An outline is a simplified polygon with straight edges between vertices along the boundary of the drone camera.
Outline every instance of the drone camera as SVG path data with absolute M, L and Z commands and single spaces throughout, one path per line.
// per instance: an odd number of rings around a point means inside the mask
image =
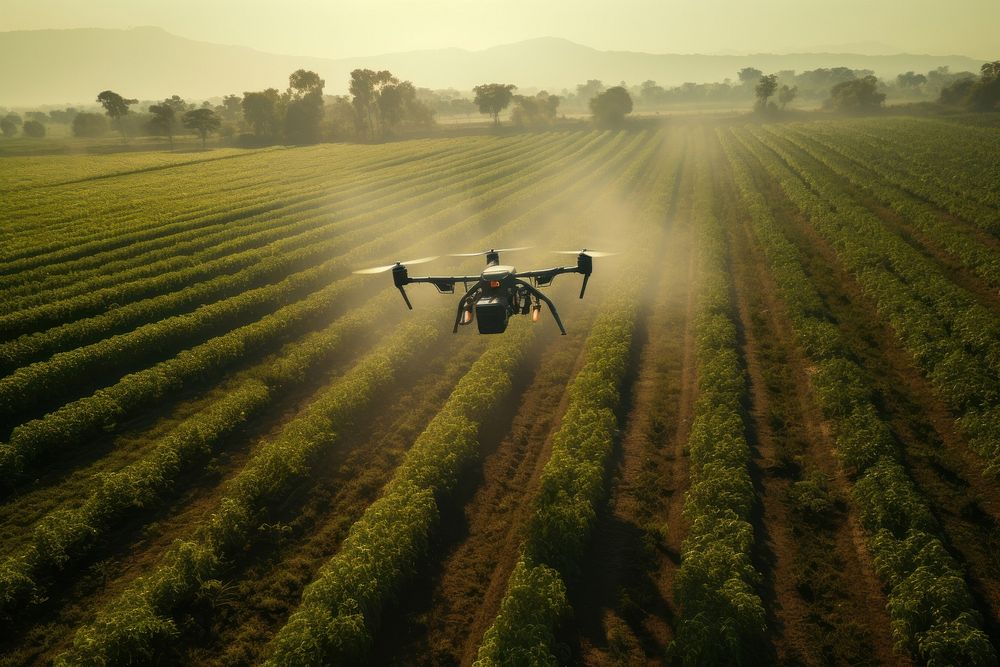
M 502 333 L 506 330 L 509 316 L 508 305 L 505 299 L 494 296 L 480 298 L 475 305 L 475 312 L 479 333 L 484 334 L 491 334 Z

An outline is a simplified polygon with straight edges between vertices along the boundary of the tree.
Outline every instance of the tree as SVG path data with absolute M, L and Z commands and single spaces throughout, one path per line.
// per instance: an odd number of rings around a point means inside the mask
M 314 72 L 300 69 L 289 75 L 289 87 L 285 95 L 285 135 L 289 142 L 302 144 L 318 142 L 320 138 L 322 121 L 324 112 L 323 91 L 326 82 Z
M 0 132 L 2 132 L 3 136 L 8 138 L 16 136 L 19 124 L 14 119 L 15 114 L 9 114 L 0 120 Z
M 606 88 L 602 81 L 594 79 L 595 80 L 589 80 L 583 84 L 578 84 L 576 87 L 576 94 L 579 101 L 589 103 L 589 101 L 606 90 Z
M 72 122 L 72 127 L 73 135 L 77 137 L 100 137 L 107 133 L 108 129 L 108 123 L 104 116 L 94 113 L 82 112 L 75 115 Z
M 217 131 L 221 125 L 221 120 L 212 109 L 200 108 L 185 113 L 183 119 L 184 126 L 196 132 L 201 137 L 204 149 L 208 133 Z
M 242 96 L 235 95 L 228 95 L 223 98 L 223 103 L 217 109 L 217 113 L 226 120 L 231 121 L 237 121 L 242 113 Z
M 861 113 L 881 110 L 886 95 L 877 91 L 878 81 L 874 75 L 868 75 L 862 78 L 842 82 L 835 85 L 830 92 L 830 98 L 824 103 L 825 107 L 836 111 L 848 113 Z
M 514 95 L 514 106 L 511 116 L 512 124 L 521 127 L 546 127 L 552 125 L 555 120 L 560 98 L 555 95 L 551 95 L 544 90 L 533 96 Z
M 499 115 L 511 103 L 516 85 L 492 83 L 476 86 L 473 90 L 475 94 L 474 103 L 478 106 L 480 113 L 492 115 L 495 127 L 500 125 Z
M 632 100 L 625 88 L 618 86 L 611 88 L 591 99 L 589 105 L 596 124 L 601 127 L 617 127 L 623 125 L 625 116 L 631 112 L 633 108 Z
M 117 124 L 123 139 L 123 143 L 127 142 L 127 136 L 123 120 L 124 116 L 129 112 L 129 106 L 138 102 L 136 99 L 126 99 L 114 92 L 109 90 L 104 90 L 97 97 L 97 101 L 102 104 L 108 116 Z
M 925 75 L 915 73 L 912 71 L 908 71 L 908 72 L 897 75 L 896 79 L 898 85 L 902 88 L 908 88 L 915 89 L 920 87 L 927 83 L 928 79 Z
M 760 110 L 766 109 L 768 100 L 776 91 L 778 86 L 777 79 L 777 75 L 771 74 L 772 75 L 761 76 L 758 80 L 754 88 L 755 95 L 757 99 L 757 105 Z
M 25 136 L 36 138 L 40 138 L 44 137 L 46 132 L 45 127 L 42 123 L 36 120 L 29 120 L 24 123 L 22 129 Z
M 799 87 L 795 86 L 790 87 L 783 84 L 778 92 L 778 101 L 782 110 L 797 97 Z
M 378 97 L 381 90 L 385 86 L 397 84 L 398 80 L 388 70 L 375 71 L 368 69 L 356 69 L 351 72 L 349 90 L 357 118 L 359 133 L 366 133 L 371 140 L 375 137 L 378 112 Z
M 750 67 L 746 67 L 738 71 L 738 78 L 742 85 L 746 87 L 755 86 L 760 78 L 763 76 L 763 72 L 758 69 Z
M 148 127 L 153 134 L 160 136 L 167 136 L 171 149 L 173 148 L 173 137 L 175 128 L 176 118 L 174 106 L 163 102 L 162 104 L 150 105 L 147 110 L 153 115 L 148 123 Z
M 969 97 L 969 105 L 973 110 L 984 111 L 1000 110 L 1000 61 L 985 62 L 981 67 L 981 78 L 974 83 L 970 90 Z
M 272 136 L 277 133 L 278 125 L 279 90 L 271 88 L 258 92 L 245 92 L 242 101 L 242 106 L 244 117 L 253 130 L 254 134 L 259 137 L 265 135 Z

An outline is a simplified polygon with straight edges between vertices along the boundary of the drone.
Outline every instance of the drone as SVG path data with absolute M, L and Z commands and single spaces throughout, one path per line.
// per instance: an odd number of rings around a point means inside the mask
M 453 254 L 452 257 L 466 257 L 485 256 L 487 268 L 478 276 L 409 276 L 407 266 L 433 261 L 438 255 L 356 271 L 359 274 L 373 274 L 391 270 L 395 287 L 399 290 L 407 307 L 413 309 L 405 290 L 406 285 L 416 283 L 431 283 L 442 294 L 454 294 L 456 283 L 462 283 L 466 290 L 458 304 L 453 333 L 476 320 L 480 334 L 499 334 L 505 332 L 510 316 L 531 314 L 532 321 L 537 322 L 540 318 L 541 302 L 547 305 L 562 334 L 567 335 L 555 305 L 538 288 L 548 287 L 558 275 L 570 273 L 583 274 L 583 280 L 579 298 L 583 299 L 593 268 L 593 259 L 616 254 L 585 249 L 578 251 L 554 251 L 560 254 L 576 254 L 576 266 L 565 266 L 522 272 L 517 272 L 513 266 L 500 264 L 500 253 L 529 249 L 528 247 L 493 249 L 480 252 Z

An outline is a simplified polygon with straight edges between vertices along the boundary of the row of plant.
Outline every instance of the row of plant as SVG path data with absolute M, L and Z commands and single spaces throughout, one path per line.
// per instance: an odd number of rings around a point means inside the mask
M 898 214 L 934 247 L 942 249 L 955 259 L 957 263 L 973 272 L 993 288 L 1000 288 L 1000 253 L 986 246 L 969 230 L 944 219 L 936 209 L 881 178 L 880 172 L 859 161 L 851 160 L 846 151 L 842 151 L 836 142 L 822 140 L 801 128 L 788 129 L 784 128 L 779 132 L 767 127 L 769 132 L 791 143 L 844 179 L 867 192 Z
M 187 418 L 151 445 L 149 453 L 125 467 L 97 478 L 86 499 L 76 508 L 57 510 L 47 515 L 34 526 L 26 546 L 17 550 L 0 565 L 0 615 L 9 615 L 25 605 L 43 600 L 54 575 L 79 561 L 100 544 L 107 533 L 129 513 L 157 506 L 197 465 L 210 457 L 220 442 L 268 408 L 283 391 L 308 377 L 337 357 L 346 341 L 355 339 L 382 315 L 390 300 L 396 298 L 393 290 L 387 290 L 362 309 L 338 319 L 326 327 L 286 346 L 280 354 L 245 372 L 237 383 L 231 384 L 222 398 Z
M 746 383 L 737 343 L 726 233 L 713 204 L 715 194 L 706 150 L 701 150 L 695 166 L 692 219 L 695 229 L 697 290 L 694 329 L 697 376 L 697 392 L 688 444 L 690 460 L 690 486 L 684 498 L 683 514 L 690 526 L 681 546 L 681 562 L 676 576 L 675 595 L 681 611 L 671 652 L 684 664 L 695 665 L 751 663 L 754 650 L 760 645 L 765 629 L 764 607 L 756 588 L 760 578 L 750 555 L 755 540 L 751 517 L 756 499 L 749 471 L 750 453 L 746 438 L 743 405 L 746 395 Z
M 447 404 L 418 439 L 382 495 L 354 525 L 337 555 L 324 567 L 318 578 L 305 589 L 301 605 L 272 642 L 273 650 L 269 665 L 352 663 L 366 660 L 382 611 L 403 582 L 418 567 L 439 514 L 439 503 L 450 494 L 462 472 L 476 459 L 478 420 L 493 407 L 482 405 L 484 392 L 490 393 L 489 401 L 500 401 L 525 350 L 527 332 L 522 328 L 514 337 L 495 346 L 480 359 L 455 390 Z M 648 173 L 646 159 L 659 150 L 660 141 L 650 141 L 650 148 L 620 172 L 613 189 L 629 190 Z M 486 390 L 499 377 L 501 388 Z
M 338 299 L 365 284 L 366 280 L 352 277 L 331 284 L 298 303 L 288 305 L 254 323 L 242 327 L 181 353 L 176 357 L 123 378 L 114 385 L 66 405 L 40 419 L 30 421 L 14 429 L 8 442 L 0 445 L 0 484 L 9 485 L 27 469 L 42 462 L 47 454 L 57 448 L 73 447 L 92 435 L 115 428 L 115 424 L 156 401 L 175 393 L 188 384 L 210 377 L 288 337 L 313 325 L 318 315 L 331 312 Z M 424 248 L 446 246 L 480 231 L 483 220 L 498 225 L 491 241 L 514 239 L 523 229 L 586 190 L 597 179 L 605 178 L 605 170 L 616 168 L 619 160 L 604 161 L 606 154 L 618 150 L 624 156 L 630 156 L 639 142 L 634 139 L 626 144 L 624 132 L 577 165 L 587 174 L 581 179 L 574 169 L 558 181 L 537 183 L 448 229 L 429 235 L 410 251 L 417 252 Z M 360 263 L 363 256 L 371 261 L 372 252 L 362 246 L 351 253 L 351 262 Z M 520 215 L 500 227 L 501 213 L 513 209 Z M 592 168 L 595 161 L 601 168 Z
M 0 572 L 0 608 L 8 612 L 44 593 L 46 575 L 61 569 L 90 550 L 110 524 L 139 505 L 147 507 L 154 502 L 158 494 L 172 487 L 180 470 L 194 460 L 203 458 L 215 442 L 266 406 L 282 385 L 300 377 L 308 364 L 314 365 L 333 354 L 336 342 L 372 318 L 377 310 L 385 307 L 387 298 L 396 299 L 395 290 L 387 290 L 361 313 L 336 322 L 325 331 L 310 335 L 301 343 L 289 347 L 281 360 L 243 374 L 246 379 L 227 393 L 224 400 L 187 420 L 159 443 L 148 456 L 120 472 L 108 475 L 81 508 L 54 512 L 37 524 L 28 545 L 8 559 Z
M 1000 351 L 1000 321 L 963 290 L 947 280 L 937 266 L 884 227 L 877 217 L 831 183 L 817 170 L 809 169 L 787 149 L 762 133 L 753 133 L 755 139 L 744 140 L 793 203 L 808 216 L 815 229 L 832 245 L 841 261 L 850 271 L 936 389 L 960 417 L 957 422 L 967 436 L 971 448 L 984 458 L 986 474 L 1000 473 Z M 737 136 L 746 137 L 747 132 L 740 131 Z
M 604 495 L 606 468 L 617 432 L 616 410 L 630 355 L 637 316 L 638 296 L 645 281 L 642 271 L 630 274 L 612 289 L 613 296 L 605 302 L 585 344 L 584 364 L 567 389 L 568 407 L 552 440 L 552 454 L 541 472 L 539 495 L 535 498 L 521 554 L 508 580 L 507 589 L 497 615 L 480 644 L 475 664 L 479 666 L 502 664 L 560 664 L 567 660 L 555 637 L 559 624 L 570 613 L 565 583 L 578 575 L 581 559 Z M 638 266 L 648 267 L 668 211 L 682 154 L 679 150 L 651 170 L 653 195 L 637 216 L 639 224 L 647 226 L 640 239 L 634 239 Z M 634 185 L 643 174 L 632 174 Z
M 536 154 L 532 152 L 510 164 L 504 162 L 463 178 L 444 179 L 439 186 L 407 201 L 391 204 L 360 217 L 347 212 L 332 221 L 329 216 L 307 211 L 291 219 L 281 218 L 270 223 L 277 229 L 265 231 L 267 235 L 282 234 L 280 238 L 264 246 L 230 254 L 174 272 L 129 282 L 125 273 L 114 287 L 95 290 L 67 300 L 57 301 L 0 317 L 0 333 L 11 335 L 69 322 L 57 328 L 0 345 L 0 366 L 15 367 L 44 354 L 94 341 L 141 324 L 184 312 L 197 305 L 212 302 L 285 277 L 290 272 L 303 269 L 350 249 L 364 240 L 397 232 L 399 227 L 412 224 L 434 211 L 496 189 L 498 197 L 506 192 L 502 186 L 517 187 L 517 182 L 527 182 L 527 174 L 513 178 Z M 88 319 L 72 321 L 82 315 L 106 310 L 110 304 L 115 306 L 111 311 Z M 237 229 L 230 233 L 236 237 L 241 231 Z M 199 283 L 197 277 L 208 277 Z
M 414 237 L 429 233 L 443 225 L 452 225 L 466 215 L 468 202 L 463 195 L 449 206 L 366 243 L 359 242 L 371 236 L 363 229 L 325 245 L 308 247 L 301 250 L 310 257 L 324 258 L 336 247 L 353 247 L 350 252 L 331 258 L 319 265 L 289 276 L 275 284 L 252 289 L 245 272 L 226 279 L 234 296 L 200 307 L 190 313 L 169 317 L 87 346 L 56 354 L 48 360 L 20 368 L 6 378 L 0 379 L 0 419 L 23 413 L 41 401 L 51 401 L 55 395 L 66 395 L 81 382 L 93 382 L 101 377 L 100 373 L 113 373 L 144 362 L 152 355 L 164 353 L 207 338 L 210 334 L 259 317 L 279 306 L 341 277 L 365 259 L 401 246 Z M 486 206 L 500 202 L 506 209 L 514 204 L 516 197 L 503 198 L 493 189 L 486 187 L 483 194 L 472 201 L 485 200 Z M 283 262 L 298 259 L 294 253 L 287 257 L 264 258 L 247 272 L 268 271 L 270 266 L 277 265 L 280 272 Z M 530 172 L 520 176 L 509 174 L 510 187 L 524 189 L 526 185 L 539 186 L 538 176 Z M 557 171 L 556 175 L 541 182 L 551 188 L 553 180 L 560 180 L 565 176 Z M 142 302 L 133 307 L 120 309 L 127 313 L 144 308 Z M 116 310 L 97 320 L 115 320 Z M 589 158 L 598 158 L 602 151 L 595 151 Z M 429 205 L 435 205 L 434 197 L 430 197 Z M 570 158 L 562 157 L 556 165 Z
M 262 193 L 275 194 L 276 188 L 291 196 L 298 190 L 322 189 L 324 185 L 341 180 L 383 176 L 378 165 L 405 164 L 406 160 L 387 157 L 349 160 L 346 165 L 332 163 L 329 170 L 317 170 L 302 154 L 272 155 L 265 159 L 218 165 L 213 169 L 176 170 L 169 179 L 145 174 L 77 184 L 36 193 L 37 201 L 22 202 L 25 210 L 18 210 L 14 201 L 11 212 L 19 217 L 13 227 L 23 228 L 17 237 L 25 262 L 35 255 L 66 250 L 71 242 L 111 240 L 125 232 L 141 231 L 164 224 L 175 224 L 226 212 L 226 208 L 211 185 L 223 181 L 232 187 L 227 193 L 226 203 L 237 209 L 263 202 Z M 138 180 L 144 185 L 140 195 L 147 201 L 171 202 L 170 197 L 180 189 L 186 193 L 183 210 L 173 210 L 169 216 L 159 216 L 157 210 L 136 206 L 134 201 L 120 196 L 116 186 L 126 180 Z M 452 151 L 439 149 L 432 151 L 404 150 L 404 158 L 435 160 L 440 153 Z M 82 186 L 87 189 L 88 198 L 81 200 L 77 195 Z M 111 220 L 112 224 L 94 225 L 96 220 Z
M 455 388 L 445 404 L 413 444 L 378 498 L 352 526 L 338 552 L 323 566 L 315 580 L 305 588 L 300 605 L 272 641 L 273 653 L 267 663 L 273 665 L 359 664 L 365 661 L 383 610 L 422 561 L 439 516 L 441 503 L 447 502 L 459 480 L 479 457 L 479 432 L 482 424 L 511 392 L 513 380 L 527 356 L 534 328 L 518 320 L 477 360 Z
M 314 198 L 286 205 L 279 211 L 270 209 L 253 215 L 248 215 L 232 224 L 202 230 L 202 234 L 188 234 L 188 241 L 174 237 L 172 246 L 143 253 L 132 248 L 118 252 L 125 257 L 116 260 L 106 255 L 98 266 L 88 259 L 85 268 L 78 262 L 72 262 L 57 274 L 46 273 L 43 280 L 26 283 L 20 275 L 23 284 L 9 286 L 7 294 L 21 297 L 5 305 L 7 311 L 22 309 L 42 301 L 52 301 L 138 278 L 164 274 L 169 271 L 220 258 L 241 249 L 254 247 L 283 237 L 282 224 L 286 218 L 297 219 L 296 212 L 337 213 L 337 218 L 377 206 L 374 200 L 397 193 L 395 185 L 378 180 L 379 169 L 374 174 L 366 177 L 349 173 L 337 180 L 308 184 L 295 182 L 295 190 L 283 189 L 281 198 L 293 196 L 297 193 L 310 195 Z M 216 209 L 201 213 L 204 206 L 186 207 L 183 215 L 172 217 L 194 220 L 217 214 Z M 212 209 L 224 202 L 228 211 L 245 208 L 230 200 L 228 193 L 225 199 L 215 198 Z M 256 196 L 272 204 L 275 196 L 273 191 L 259 186 Z M 460 160 L 467 168 L 474 163 L 469 159 Z M 494 152 L 486 160 L 497 157 Z
M 260 183 L 246 194 L 250 201 L 240 202 L 234 197 L 219 198 L 217 191 L 204 210 L 185 204 L 183 212 L 172 213 L 148 206 L 149 200 L 162 204 L 170 201 L 171 192 L 156 199 L 143 192 L 144 206 L 131 202 L 144 218 L 155 217 L 157 222 L 138 232 L 119 223 L 111 225 L 110 237 L 113 247 L 103 248 L 100 243 L 74 244 L 71 248 L 6 264 L 6 271 L 18 275 L 1 278 L 5 282 L 29 283 L 37 289 L 44 289 L 69 271 L 78 274 L 88 268 L 92 270 L 110 265 L 121 269 L 121 264 L 111 264 L 117 260 L 127 266 L 148 254 L 183 243 L 195 241 L 213 231 L 229 232 L 231 238 L 233 229 L 280 214 L 286 215 L 312 211 L 341 211 L 343 206 L 372 206 L 373 196 L 404 195 L 430 182 L 434 186 L 435 178 L 417 179 L 420 183 L 412 183 L 411 165 L 386 175 L 377 170 L 373 173 L 337 178 L 317 178 L 313 168 L 312 177 L 289 181 L 277 197 L 273 188 Z M 448 163 L 446 158 L 428 160 L 435 166 L 444 168 Z M 466 160 L 478 160 L 477 152 L 471 149 L 466 152 Z M 458 169 L 446 175 L 462 174 L 464 170 Z M 93 215 L 111 215 L 94 210 Z M 88 194 L 86 200 L 91 201 L 94 195 Z M 68 252 L 73 257 L 61 257 Z
M 874 392 L 835 324 L 828 319 L 821 297 L 803 269 L 797 249 L 782 233 L 765 198 L 754 184 L 747 163 L 728 134 L 722 133 L 723 145 L 752 228 L 787 309 L 795 338 L 814 367 L 810 387 L 832 429 L 838 457 L 850 474 L 852 502 L 861 521 L 867 545 L 888 595 L 887 605 L 897 646 L 929 665 L 959 664 L 974 665 L 995 664 L 996 656 L 984 631 L 961 569 L 942 544 L 941 533 L 926 502 L 903 467 L 889 428 L 880 418 L 873 402 Z
M 977 193 L 989 191 L 988 179 L 983 179 L 982 168 L 975 168 L 961 160 L 949 165 L 941 164 L 952 155 L 965 155 L 959 151 L 943 149 L 950 145 L 939 137 L 934 139 L 911 137 L 903 143 L 908 160 L 899 160 L 901 146 L 895 143 L 888 144 L 876 136 L 862 134 L 855 129 L 829 127 L 823 124 L 811 129 L 814 135 L 824 137 L 845 152 L 850 151 L 851 157 L 878 172 L 881 178 L 920 198 L 931 202 L 959 218 L 996 235 L 1000 233 L 997 210 L 977 198 Z M 912 159 L 914 142 L 932 140 L 937 162 L 932 165 L 915 163 Z M 975 179 L 965 175 L 969 170 L 975 173 Z
M 975 200 L 996 211 L 1000 209 L 1000 191 L 994 186 L 1000 179 L 1000 167 L 995 159 L 1000 146 L 1000 132 L 992 129 L 921 119 L 900 119 L 887 126 L 876 126 L 863 122 L 858 125 L 858 135 L 880 149 L 895 152 L 905 147 L 908 159 L 901 166 L 922 181 L 931 181 L 935 184 L 951 190 L 960 197 Z
M 384 345 L 368 355 L 314 399 L 306 409 L 284 426 L 277 436 L 259 446 L 241 471 L 229 483 L 215 510 L 196 528 L 193 538 L 174 542 L 151 573 L 136 580 L 116 599 L 101 609 L 92 623 L 77 629 L 71 649 L 57 658 L 56 664 L 133 664 L 153 661 L 178 632 L 170 613 L 191 599 L 205 581 L 218 577 L 230 555 L 251 543 L 270 506 L 284 498 L 294 482 L 309 475 L 320 453 L 336 445 L 343 427 L 392 386 L 400 367 L 431 349 L 443 328 L 429 323 L 431 315 L 424 315 L 398 329 Z

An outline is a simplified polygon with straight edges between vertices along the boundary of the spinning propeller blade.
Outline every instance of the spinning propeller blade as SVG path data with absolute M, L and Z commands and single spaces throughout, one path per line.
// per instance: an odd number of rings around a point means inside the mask
M 392 269 L 397 266 L 401 265 L 406 266 L 424 263 L 432 261 L 438 258 L 438 256 L 431 256 L 417 259 L 398 262 L 388 265 L 354 271 L 355 274 L 374 274 L 383 272 Z
M 616 252 L 611 252 L 593 251 L 585 249 L 580 250 L 568 251 L 551 251 L 558 254 L 565 254 L 576 255 L 583 254 L 594 258 L 598 258 L 612 256 L 620 254 Z
M 491 249 L 486 251 L 467 253 L 450 254 L 451 257 L 469 257 L 480 256 L 492 253 L 520 251 L 532 248 L 534 246 L 527 246 L 523 247 L 506 248 L 496 249 Z

